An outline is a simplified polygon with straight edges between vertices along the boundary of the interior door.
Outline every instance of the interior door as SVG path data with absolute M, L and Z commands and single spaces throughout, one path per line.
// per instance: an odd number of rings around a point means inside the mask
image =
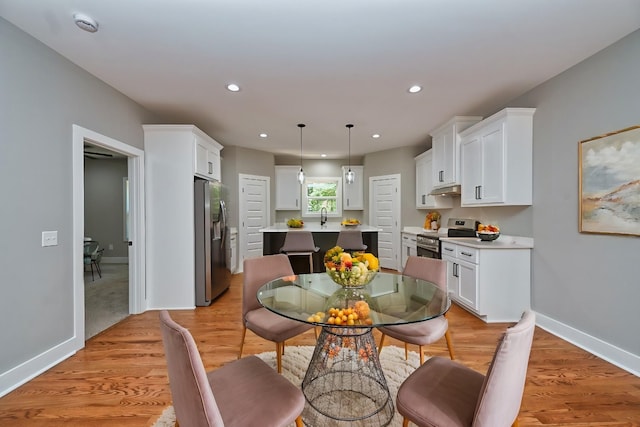
M 401 271 L 401 259 L 399 256 L 401 248 L 400 215 L 400 175 L 389 175 L 385 176 L 371 177 L 369 186 L 370 190 L 370 224 L 382 230 L 378 232 L 378 256 L 381 267 Z
M 269 177 L 247 175 L 241 174 L 239 176 L 239 210 L 240 214 L 239 229 L 239 240 L 238 244 L 240 256 L 238 262 L 238 271 L 243 272 L 243 259 L 258 257 L 263 255 L 263 234 L 259 230 L 268 226 L 270 221 L 269 217 L 270 183 Z

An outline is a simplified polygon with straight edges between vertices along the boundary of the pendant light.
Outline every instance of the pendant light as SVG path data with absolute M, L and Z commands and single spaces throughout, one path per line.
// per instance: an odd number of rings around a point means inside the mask
M 304 184 L 305 177 L 302 166 L 302 130 L 305 126 L 306 125 L 301 123 L 301 124 L 296 125 L 300 128 L 300 170 L 297 177 L 300 184 Z
M 349 168 L 345 175 L 345 179 L 347 184 L 353 184 L 355 181 L 355 174 L 351 169 L 350 159 L 351 143 L 351 129 L 355 126 L 352 124 L 347 124 L 346 127 L 348 128 L 349 140 L 349 156 L 348 158 Z

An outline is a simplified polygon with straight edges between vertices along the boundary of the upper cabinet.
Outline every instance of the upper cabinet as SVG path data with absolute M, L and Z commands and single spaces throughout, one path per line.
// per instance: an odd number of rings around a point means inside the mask
M 479 122 L 483 118 L 478 116 L 456 116 L 431 132 L 432 140 L 433 161 L 432 170 L 432 184 L 433 188 L 440 188 L 460 184 L 460 132 Z
M 453 205 L 453 201 L 451 197 L 447 196 L 434 196 L 430 195 L 433 188 L 432 181 L 432 150 L 429 150 L 415 157 L 416 177 L 416 208 L 420 209 L 441 208 L 451 208 Z
M 301 186 L 298 180 L 298 173 L 300 169 L 300 166 L 275 166 L 276 205 L 275 206 L 275 210 L 301 210 Z
M 201 132 L 194 133 L 194 165 L 195 175 L 210 180 L 221 181 L 221 176 L 220 153 L 222 146 L 214 140 Z
M 364 210 L 364 170 L 363 166 L 350 166 L 355 175 L 355 181 L 348 185 L 344 179 L 343 192 L 343 199 L 342 210 Z M 342 166 L 342 177 L 344 178 L 350 167 L 348 166 Z
M 462 192 L 461 197 L 461 206 L 487 206 L 532 205 L 532 136 L 534 108 L 507 108 L 471 127 L 461 133 Z

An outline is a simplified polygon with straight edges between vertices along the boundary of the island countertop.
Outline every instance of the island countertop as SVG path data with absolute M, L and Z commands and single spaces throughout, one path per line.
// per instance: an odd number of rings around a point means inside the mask
M 333 233 L 337 233 L 344 229 L 352 229 L 359 230 L 363 232 L 380 232 L 382 229 L 368 225 L 362 224 L 356 227 L 347 227 L 343 226 L 339 223 L 329 223 L 321 226 L 319 222 L 305 222 L 304 227 L 300 228 L 290 228 L 284 223 L 277 223 L 268 227 L 259 230 L 259 232 L 266 233 L 279 233 L 291 231 L 310 231 L 314 233 L 322 232 Z

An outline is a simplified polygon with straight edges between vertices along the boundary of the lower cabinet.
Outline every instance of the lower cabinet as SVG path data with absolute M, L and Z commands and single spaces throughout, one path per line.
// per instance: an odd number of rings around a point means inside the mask
M 401 259 L 402 263 L 402 269 L 404 270 L 407 260 L 409 256 L 417 256 L 416 235 L 409 233 L 402 232 L 402 255 Z
M 227 240 L 227 257 L 226 261 L 228 270 L 233 274 L 237 272 L 237 229 L 234 227 L 228 229 Z
M 530 308 L 530 249 L 510 248 L 488 249 L 480 249 L 449 242 L 442 242 L 442 259 L 447 262 L 447 287 L 451 299 L 464 308 L 487 322 L 514 322 L 520 319 L 523 312 Z

